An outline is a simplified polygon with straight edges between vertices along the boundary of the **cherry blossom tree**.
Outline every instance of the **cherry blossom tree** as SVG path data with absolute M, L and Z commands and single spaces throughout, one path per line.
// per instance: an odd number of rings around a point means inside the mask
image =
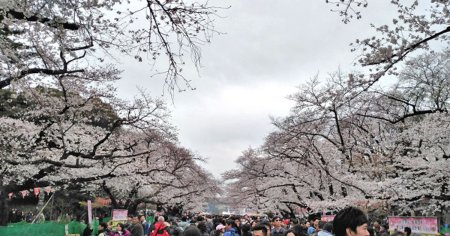
M 413 210 L 417 213 L 439 215 L 445 213 L 449 206 L 448 170 L 448 122 L 450 117 L 448 113 L 449 97 L 448 71 L 449 55 L 447 50 L 441 53 L 424 54 L 406 62 L 406 66 L 398 75 L 398 82 L 390 87 L 371 87 L 362 93 L 357 82 L 340 71 L 331 75 L 327 83 L 320 83 L 316 77 L 300 88 L 299 92 L 291 96 L 296 103 L 288 117 L 273 120 L 278 130 L 267 136 L 265 144 L 256 150 L 245 152 L 238 162 L 240 168 L 225 174 L 226 179 L 235 180 L 229 186 L 231 196 L 256 208 L 286 210 L 295 206 L 320 210 L 339 208 L 349 204 L 355 204 L 366 207 L 380 204 L 398 214 L 412 214 Z
M 199 207 L 198 203 L 208 197 L 213 197 L 212 190 L 216 188 L 214 179 L 196 163 L 197 158 L 187 150 L 178 146 L 175 131 L 168 121 L 169 113 L 163 101 L 152 98 L 144 93 L 131 102 L 115 98 L 113 87 L 107 85 L 113 73 L 99 74 L 92 80 L 88 77 L 81 81 L 79 77 L 59 76 L 48 81 L 53 87 L 33 87 L 34 80 L 13 81 L 14 90 L 5 95 L 6 100 L 2 105 L 3 111 L 0 128 L 2 132 L 0 160 L 2 177 L 1 182 L 1 192 L 6 193 L 37 187 L 52 186 L 58 189 L 80 189 L 87 194 L 102 191 L 103 195 L 108 195 L 113 199 L 123 199 L 127 201 L 125 207 L 135 210 L 140 202 L 151 202 L 166 206 L 177 204 L 187 208 Z M 203 185 L 198 183 L 204 181 Z
M 179 147 L 175 144 L 170 142 L 163 142 L 153 153 L 133 162 L 129 168 L 123 168 L 122 173 L 107 181 L 103 180 L 93 184 L 101 183 L 102 189 L 112 200 L 112 205 L 117 208 L 127 208 L 134 213 L 138 205 L 142 203 L 148 203 L 153 204 L 168 211 L 176 209 L 181 213 L 184 210 L 202 211 L 203 207 L 207 200 L 215 198 L 215 194 L 220 192 L 218 184 L 210 174 L 197 164 L 198 159 L 189 150 Z M 125 199 L 122 206 L 118 203 L 118 199 Z
M 245 152 L 238 161 L 239 169 L 225 173 L 224 177 L 230 181 L 229 188 L 230 199 L 236 203 L 240 202 L 257 209 L 291 211 L 296 206 L 319 210 L 342 207 L 348 204 L 355 204 L 365 207 L 381 204 L 399 214 L 411 214 L 412 209 L 424 214 L 441 214 L 448 209 L 448 174 L 443 170 L 448 168 L 448 139 L 441 135 L 446 133 L 448 114 L 448 51 L 442 51 L 442 43 L 448 42 L 449 3 L 445 1 L 391 1 L 392 6 L 397 9 L 398 15 L 384 26 L 372 26 L 375 30 L 374 36 L 356 40 L 351 49 L 360 56 L 357 65 L 362 67 L 361 72 L 345 73 L 341 71 L 331 74 L 329 79 L 325 82 L 317 76 L 299 88 L 299 92 L 290 97 L 296 102 L 290 115 L 273 121 L 278 130 L 268 135 L 265 144 L 257 149 Z M 352 18 L 362 18 L 361 8 L 370 7 L 370 1 L 344 1 L 327 1 L 342 16 L 345 23 L 349 23 Z M 380 83 L 380 79 L 388 76 L 396 84 L 388 88 Z
M 449 21 L 450 22 L 449 2 L 432 0 L 428 1 L 406 0 L 398 0 L 394 1 L 386 1 L 386 4 L 396 9 L 398 14 L 383 25 L 379 26 L 371 25 L 374 29 L 374 35 L 363 39 L 357 39 L 352 45 L 352 50 L 359 54 L 359 64 L 369 69 L 369 73 L 364 76 L 353 78 L 359 80 L 361 89 L 366 89 L 374 84 L 383 76 L 387 74 L 395 74 L 401 67 L 401 63 L 410 56 L 429 51 L 440 50 L 440 46 L 442 42 L 448 42 L 450 33 Z M 353 19 L 359 19 L 365 16 L 360 12 L 364 8 L 370 9 L 370 0 L 347 0 L 337 1 L 327 0 L 325 1 L 333 6 L 332 11 L 338 12 L 342 17 L 344 23 L 348 23 Z
M 199 46 L 208 42 L 214 30 L 211 17 L 215 15 L 217 8 L 198 2 L 148 0 L 135 2 L 115 0 L 99 1 L 23 1 L 0 1 L 0 88 L 3 93 L 1 122 L 0 185 L 0 202 L 3 208 L 7 192 L 49 185 L 93 191 L 104 185 L 114 192 L 108 181 L 122 181 L 130 178 L 129 187 L 123 189 L 137 205 L 133 186 L 149 185 L 149 191 L 139 197 L 163 190 L 162 186 L 173 187 L 163 189 L 169 193 L 166 203 L 156 196 L 153 201 L 163 204 L 184 204 L 196 202 L 196 197 L 206 196 L 215 183 L 209 175 L 196 164 L 193 155 L 179 155 L 180 159 L 172 160 L 168 150 L 182 150 L 176 143 L 176 133 L 167 120 L 169 114 L 163 102 L 152 98 L 145 93 L 131 102 L 116 98 L 113 82 L 120 79 L 120 72 L 105 57 L 113 58 L 119 53 L 143 62 L 146 58 L 167 65 L 166 71 L 161 72 L 170 91 L 190 84 L 182 73 L 185 55 L 190 54 L 195 66 L 199 66 L 200 54 Z M 204 179 L 208 184 L 196 186 L 191 185 L 196 177 Z M 158 165 L 145 169 L 144 164 L 160 162 L 168 165 Z M 181 177 L 180 172 L 190 172 L 191 181 Z M 160 181 L 154 181 L 146 177 L 145 173 L 158 176 Z M 202 187 L 203 192 L 199 195 L 198 187 Z M 116 196 L 122 198 L 126 195 L 122 193 Z
M 49 1 L 0 1 L 0 88 L 4 88 L 10 85 L 12 81 L 19 80 L 28 77 L 34 77 L 40 85 L 45 82 L 44 75 L 66 75 L 79 76 L 83 72 L 92 70 L 94 66 L 104 64 L 105 56 L 109 56 L 119 53 L 133 57 L 138 61 L 163 59 L 167 69 L 159 72 L 163 75 L 169 89 L 182 88 L 182 82 L 189 86 L 188 80 L 183 76 L 182 69 L 185 64 L 185 54 L 190 54 L 194 64 L 198 67 L 200 60 L 200 45 L 208 43 L 214 30 L 211 17 L 215 16 L 217 8 L 208 5 L 208 2 L 189 2 L 178 0 L 166 0 L 128 1 L 115 0 L 99 1 L 80 1 L 76 0 L 66 1 L 55 0 Z
M 299 207 L 307 207 L 304 198 L 309 196 L 307 190 L 308 182 L 306 172 L 303 179 L 296 173 L 301 167 L 293 163 L 287 163 L 278 159 L 270 158 L 264 156 L 264 152 L 253 149 L 249 149 L 243 153 L 237 162 L 239 166 L 239 170 L 234 170 L 224 173 L 224 177 L 229 183 L 227 186 L 227 199 L 229 204 L 237 208 L 244 208 L 260 212 L 279 211 L 287 213 L 285 214 L 295 215 L 295 210 Z

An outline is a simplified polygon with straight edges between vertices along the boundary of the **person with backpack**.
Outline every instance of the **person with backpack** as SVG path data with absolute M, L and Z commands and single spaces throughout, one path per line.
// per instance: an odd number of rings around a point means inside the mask
M 170 235 L 167 230 L 167 226 L 168 227 L 163 216 L 159 216 L 157 221 L 154 225 L 154 229 L 150 232 L 149 236 L 170 236 Z
M 149 222 L 146 221 L 145 215 L 140 215 L 139 218 L 141 224 L 142 224 L 144 231 L 144 235 L 147 236 L 149 235 L 150 231 L 150 226 L 151 226 Z

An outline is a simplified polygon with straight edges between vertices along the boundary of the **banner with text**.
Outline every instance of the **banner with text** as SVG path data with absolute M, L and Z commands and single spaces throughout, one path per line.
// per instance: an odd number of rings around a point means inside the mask
M 434 234 L 438 233 L 438 219 L 434 217 L 388 217 L 389 228 L 390 230 L 394 230 L 403 231 L 405 227 L 410 227 L 412 231 L 412 233 L 427 234 Z
M 115 221 L 126 221 L 128 216 L 128 210 L 120 209 L 113 209 L 112 212 L 112 220 Z

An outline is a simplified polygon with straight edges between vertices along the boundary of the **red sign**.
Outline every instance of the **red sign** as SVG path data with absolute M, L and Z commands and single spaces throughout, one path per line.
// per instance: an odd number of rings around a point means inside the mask
M 322 215 L 321 217 L 321 221 L 328 222 L 330 222 L 334 220 L 335 216 L 336 215 Z
M 113 209 L 112 212 L 112 220 L 117 221 L 126 221 L 128 216 L 128 210 L 120 209 Z
M 425 234 L 434 234 L 438 233 L 438 222 L 437 218 L 433 217 L 389 217 L 388 219 L 389 225 L 389 229 L 393 231 L 394 230 L 403 231 L 405 227 L 410 227 L 412 231 L 412 233 Z

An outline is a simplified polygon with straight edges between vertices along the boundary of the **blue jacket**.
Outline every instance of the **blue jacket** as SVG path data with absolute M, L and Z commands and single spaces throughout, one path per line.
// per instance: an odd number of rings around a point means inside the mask
M 224 232 L 223 236 L 239 236 L 239 233 L 237 233 L 235 228 L 230 228 L 230 229 Z
M 315 233 L 315 228 L 311 226 L 307 229 L 307 234 L 310 235 L 314 233 Z

